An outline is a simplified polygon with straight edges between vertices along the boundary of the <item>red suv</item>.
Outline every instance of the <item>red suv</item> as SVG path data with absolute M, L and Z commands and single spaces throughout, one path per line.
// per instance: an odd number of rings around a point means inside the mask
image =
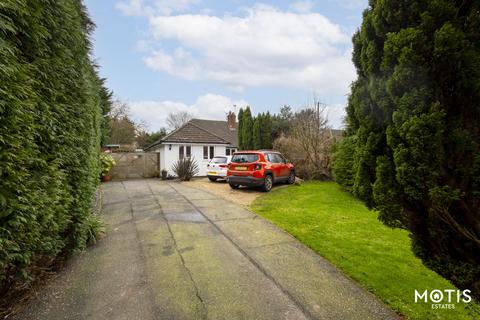
M 231 188 L 236 189 L 241 185 L 248 186 L 261 186 L 264 191 L 270 191 L 274 183 L 281 182 L 286 182 L 292 185 L 295 181 L 295 172 L 293 164 L 289 163 L 279 152 L 273 151 L 241 151 L 234 154 L 229 165 L 227 173 L 227 180 Z

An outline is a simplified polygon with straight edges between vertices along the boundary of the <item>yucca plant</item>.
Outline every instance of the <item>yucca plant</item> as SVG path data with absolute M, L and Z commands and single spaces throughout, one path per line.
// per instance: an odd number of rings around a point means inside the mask
M 172 167 L 173 172 L 174 172 L 181 181 L 188 181 L 199 172 L 199 168 L 196 161 L 192 158 L 184 158 L 176 161 Z

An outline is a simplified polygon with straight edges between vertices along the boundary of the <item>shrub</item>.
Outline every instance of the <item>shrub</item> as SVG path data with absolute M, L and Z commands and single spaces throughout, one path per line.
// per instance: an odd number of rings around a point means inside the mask
M 110 171 L 116 163 L 112 155 L 108 153 L 101 153 L 100 157 L 101 165 L 101 174 L 102 176 L 106 176 Z
M 340 142 L 334 145 L 333 152 L 333 159 L 332 170 L 335 181 L 339 183 L 349 191 L 352 191 L 353 183 L 352 179 L 354 167 L 353 155 L 354 155 L 356 143 L 356 136 L 352 135 L 345 138 Z
M 91 44 L 88 39 L 93 26 L 80 1 L 26 0 L 2 0 L 0 7 L 0 237 L 0 297 L 17 281 L 26 281 L 33 278 L 32 267 L 39 264 L 43 266 L 58 257 L 83 248 L 98 229 L 96 219 L 92 217 L 91 206 L 100 173 L 99 151 L 102 97 L 108 96 L 100 93 L 102 84 L 89 57 Z
M 294 163 L 296 175 L 304 179 L 312 179 L 327 180 L 331 178 L 331 149 L 335 139 L 327 125 L 327 121 L 324 110 L 318 103 L 316 106 L 303 109 L 293 115 L 288 135 L 282 135 L 273 142 L 274 149 L 278 150 L 284 154 L 287 158 Z
M 172 168 L 173 171 L 181 181 L 188 181 L 196 175 L 199 171 L 198 165 L 197 165 L 196 161 L 192 158 L 182 158 L 184 159 L 180 159 L 175 162 Z

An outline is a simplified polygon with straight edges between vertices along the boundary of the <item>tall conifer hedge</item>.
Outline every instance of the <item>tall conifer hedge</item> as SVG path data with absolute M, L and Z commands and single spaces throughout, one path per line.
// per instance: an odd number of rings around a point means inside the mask
M 102 120 L 101 107 L 110 98 L 97 75 L 90 56 L 91 50 L 89 36 L 94 27 L 88 16 L 83 3 L 77 0 L 1 0 L 0 5 L 0 288 L 4 289 L 18 280 L 26 280 L 33 276 L 31 266 L 39 264 L 44 265 L 59 256 L 84 247 L 93 234 L 92 226 L 96 221 L 90 211 L 99 175 L 99 158 L 100 128 Z
M 335 156 L 334 173 L 337 180 L 357 196 L 379 210 L 381 220 L 388 225 L 408 229 L 411 234 L 414 252 L 426 265 L 462 288 L 471 290 L 476 297 L 480 296 L 480 1 L 450 1 L 444 0 L 424 1 L 370 0 L 368 9 L 364 12 L 362 26 L 353 39 L 353 59 L 359 79 L 354 82 L 347 109 L 347 135 Z

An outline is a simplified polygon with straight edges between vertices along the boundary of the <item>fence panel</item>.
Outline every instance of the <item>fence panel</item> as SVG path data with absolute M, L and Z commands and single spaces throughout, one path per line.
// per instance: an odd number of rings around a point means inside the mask
M 112 177 L 115 179 L 123 179 L 146 178 L 159 177 L 159 153 L 153 152 L 119 152 L 117 153 L 112 153 L 113 158 L 115 159 L 116 163 L 111 172 Z

